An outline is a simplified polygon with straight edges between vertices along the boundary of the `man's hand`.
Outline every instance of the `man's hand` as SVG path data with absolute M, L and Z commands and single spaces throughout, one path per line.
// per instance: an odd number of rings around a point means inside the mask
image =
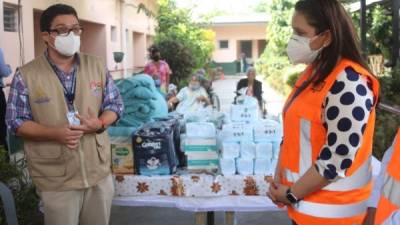
M 56 130 L 55 134 L 56 136 L 56 140 L 60 143 L 64 145 L 71 150 L 77 149 L 79 142 L 80 138 L 84 135 L 83 131 L 78 130 L 74 130 L 69 127 L 64 127 Z
M 77 114 L 76 117 L 81 121 L 81 125 L 77 126 L 72 126 L 70 127 L 74 130 L 78 130 L 82 131 L 87 134 L 91 133 L 95 133 L 97 131 L 101 128 L 102 128 L 102 123 L 99 119 L 97 115 L 89 108 L 88 111 L 88 116 L 82 116 Z

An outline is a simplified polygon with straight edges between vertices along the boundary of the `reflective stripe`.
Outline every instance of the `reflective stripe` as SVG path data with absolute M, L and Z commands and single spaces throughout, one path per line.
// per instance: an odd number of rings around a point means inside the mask
M 372 177 L 371 162 L 371 157 L 363 163 L 351 176 L 339 179 L 323 188 L 323 190 L 334 191 L 348 191 L 361 188 L 365 186 L 370 182 Z
M 339 205 L 327 204 L 316 203 L 307 201 L 301 201 L 293 207 L 297 212 L 308 215 L 321 218 L 343 218 L 356 216 L 361 214 L 365 212 L 367 208 L 367 204 L 368 200 L 360 202 L 351 204 L 343 204 Z
M 311 133 L 311 122 L 307 120 L 301 118 L 300 123 L 300 165 L 299 169 L 300 175 L 301 175 L 305 174 L 307 170 L 309 170 L 312 165 L 312 154 Z
M 292 172 L 288 169 L 285 169 L 284 173 L 285 173 L 286 180 L 292 183 L 294 183 L 298 180 L 300 179 L 300 175 L 297 173 Z
M 382 191 L 384 196 L 392 203 L 395 205 L 400 207 L 400 181 L 395 180 L 393 177 L 386 173 L 384 178 L 384 182 L 383 189 Z
M 360 168 L 356 169 L 358 170 L 350 176 L 345 178 L 340 179 L 330 184 L 322 189 L 323 190 L 334 191 L 348 191 L 361 188 L 368 184 L 370 182 L 372 175 L 371 166 L 370 168 L 371 162 L 371 157 L 370 159 L 365 161 Z M 287 181 L 294 183 L 299 179 L 300 179 L 301 175 L 297 173 L 292 172 L 286 168 L 285 173 L 285 174 Z

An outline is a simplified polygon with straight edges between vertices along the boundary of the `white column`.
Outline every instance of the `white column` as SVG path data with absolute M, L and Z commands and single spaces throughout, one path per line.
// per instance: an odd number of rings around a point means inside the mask
M 3 38 L 4 30 L 4 23 L 3 19 L 4 21 L 3 13 L 4 9 L 3 8 L 3 0 L 0 0 L 0 48 L 2 48 L 4 37 Z
M 120 21 L 121 43 L 121 51 L 124 52 L 124 57 L 122 62 L 123 70 L 122 78 L 125 78 L 125 76 L 127 73 L 127 65 L 126 61 L 127 55 L 126 34 L 125 14 L 125 2 L 124 0 L 120 0 L 120 17 L 121 21 Z

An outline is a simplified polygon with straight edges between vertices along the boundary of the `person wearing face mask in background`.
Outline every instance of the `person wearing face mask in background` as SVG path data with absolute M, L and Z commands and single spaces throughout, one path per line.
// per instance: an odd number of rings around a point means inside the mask
M 249 67 L 246 72 L 247 78 L 244 78 L 239 81 L 236 88 L 236 92 L 238 93 L 241 89 L 246 88 L 246 93 L 244 93 L 248 96 L 255 97 L 258 101 L 259 106 L 261 109 L 262 105 L 262 83 L 256 79 L 256 71 L 254 67 Z
M 113 123 L 122 115 L 123 107 L 121 96 L 104 64 L 99 58 L 87 55 L 79 52 L 82 30 L 75 9 L 70 6 L 62 4 L 56 4 L 46 9 L 42 14 L 40 20 L 40 26 L 42 37 L 47 47 L 44 54 L 18 69 L 12 82 L 7 108 L 6 119 L 9 130 L 18 136 L 23 137 L 29 173 L 33 180 L 43 203 L 45 221 L 45 225 L 107 225 L 109 220 L 111 205 L 114 191 L 110 168 L 110 144 L 108 134 L 104 132 L 107 126 Z
M 177 95 L 168 101 L 168 105 L 171 109 L 175 104 L 179 103 L 177 106 L 176 111 L 179 113 L 184 114 L 197 111 L 203 108 L 211 105 L 211 103 L 206 90 L 202 87 L 200 83 L 201 79 L 201 75 L 195 74 L 191 76 L 188 87 L 185 87 L 179 91 Z
M 293 64 L 303 63 L 309 65 L 299 78 L 284 107 L 283 116 L 284 135 L 275 176 L 271 183 L 268 195 L 274 203 L 280 206 L 287 206 L 288 214 L 294 224 L 303 225 L 348 225 L 361 224 L 367 209 L 367 204 L 371 191 L 371 176 L 370 163 L 375 120 L 375 111 L 379 90 L 379 83 L 371 73 L 362 55 L 360 45 L 353 25 L 343 6 L 336 0 L 301 0 L 296 3 L 292 21 L 293 33 L 287 47 L 288 56 Z
M 169 84 L 170 76 L 172 73 L 170 68 L 167 62 L 163 60 L 161 60 L 161 55 L 158 46 L 154 45 L 152 45 L 148 50 L 151 61 L 148 62 L 145 67 L 144 72 L 145 73 L 151 76 L 152 76 L 155 81 L 156 86 L 165 96 L 167 93 Z

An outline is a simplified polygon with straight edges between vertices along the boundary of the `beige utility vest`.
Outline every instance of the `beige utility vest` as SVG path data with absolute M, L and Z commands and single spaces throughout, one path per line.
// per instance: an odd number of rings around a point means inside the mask
M 78 189 L 90 187 L 95 185 L 101 180 L 110 174 L 110 149 L 109 138 L 106 131 L 101 134 L 85 134 L 80 140 L 79 147 L 75 150 L 71 150 L 59 143 L 51 141 L 38 142 L 24 139 L 24 147 L 27 158 L 29 172 L 38 189 L 42 191 L 60 191 Z M 29 93 L 29 103 L 32 111 L 33 121 L 47 127 L 62 127 L 68 125 L 67 114 L 67 104 L 64 95 L 64 89 L 53 69 L 44 55 L 43 55 L 20 68 L 21 75 Z M 87 115 L 89 106 L 95 112 L 99 111 L 104 98 L 102 94 L 106 83 L 105 65 L 96 57 L 80 54 L 80 62 L 76 76 L 76 89 L 74 105 L 76 110 L 81 114 Z

